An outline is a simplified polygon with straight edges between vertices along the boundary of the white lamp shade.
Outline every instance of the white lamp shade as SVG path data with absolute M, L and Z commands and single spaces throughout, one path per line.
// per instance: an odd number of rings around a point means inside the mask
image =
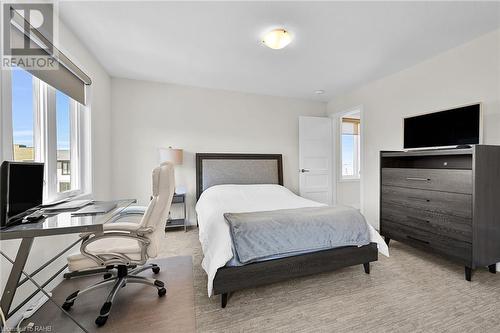
M 160 159 L 160 163 L 166 162 L 170 162 L 174 164 L 175 165 L 182 165 L 183 161 L 183 149 L 175 149 L 171 147 L 167 148 L 160 148 L 159 151 Z

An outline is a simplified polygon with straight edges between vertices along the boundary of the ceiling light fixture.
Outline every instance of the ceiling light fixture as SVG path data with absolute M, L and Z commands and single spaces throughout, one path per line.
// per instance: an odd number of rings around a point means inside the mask
M 265 35 L 262 41 L 263 44 L 272 49 L 282 49 L 286 47 L 291 42 L 292 38 L 291 34 L 286 30 L 281 28 L 277 29 L 275 29 L 265 34 Z
M 315 90 L 314 93 L 318 95 L 324 94 L 326 92 L 323 90 Z

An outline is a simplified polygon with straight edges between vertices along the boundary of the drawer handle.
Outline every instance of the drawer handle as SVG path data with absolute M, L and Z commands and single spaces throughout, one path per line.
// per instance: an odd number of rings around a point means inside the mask
M 407 236 L 407 238 L 412 240 L 417 241 L 428 245 L 431 244 L 427 241 L 422 240 L 411 236 Z
M 431 179 L 430 178 L 426 178 L 412 177 L 407 177 L 406 180 L 411 181 L 431 181 Z
M 408 197 L 408 199 L 410 199 L 422 201 L 428 202 L 432 201 L 430 199 L 426 199 L 417 197 Z
M 411 216 L 407 216 L 407 218 L 414 220 L 423 222 L 428 223 L 430 223 L 430 220 L 427 220 Z

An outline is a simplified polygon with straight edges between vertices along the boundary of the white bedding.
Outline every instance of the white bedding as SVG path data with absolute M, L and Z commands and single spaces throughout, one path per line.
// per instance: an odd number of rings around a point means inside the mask
M 205 190 L 200 197 L 196 206 L 199 228 L 199 238 L 204 255 L 202 266 L 208 276 L 208 295 L 212 296 L 213 281 L 218 269 L 225 266 L 233 257 L 232 244 L 229 227 L 222 214 L 229 212 L 233 213 L 267 211 L 283 209 L 289 209 L 324 206 L 323 204 L 300 197 L 296 195 L 281 185 L 264 185 L 217 185 Z M 371 241 L 377 243 L 380 253 L 389 256 L 388 248 L 380 235 L 369 223 Z

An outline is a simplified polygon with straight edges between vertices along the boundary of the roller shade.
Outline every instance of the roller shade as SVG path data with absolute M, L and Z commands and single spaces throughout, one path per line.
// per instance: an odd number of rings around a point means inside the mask
M 359 129 L 360 125 L 360 121 L 359 119 L 351 118 L 342 118 L 342 134 L 345 135 L 359 135 L 360 130 Z
M 52 41 L 45 37 L 44 34 L 31 26 L 21 15 L 11 8 L 10 35 L 11 41 L 10 45 L 30 45 L 30 51 L 44 56 L 50 62 L 57 65 L 49 69 L 50 66 L 45 67 L 37 66 L 32 63 L 17 61 L 17 66 L 27 71 L 36 77 L 80 103 L 86 106 L 86 86 L 91 84 L 91 79 L 77 66 L 66 56 L 52 44 Z M 22 54 L 18 59 L 23 59 Z M 16 57 L 17 53 L 12 55 Z

